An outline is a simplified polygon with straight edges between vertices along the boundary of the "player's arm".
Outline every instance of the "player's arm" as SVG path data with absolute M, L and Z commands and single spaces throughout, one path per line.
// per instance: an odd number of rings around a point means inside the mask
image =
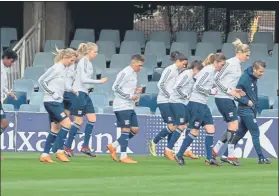
M 99 84 L 103 82 L 101 80 L 97 80 L 89 78 L 86 77 L 87 66 L 91 66 L 88 62 L 87 60 L 83 59 L 81 59 L 78 64 L 78 66 L 77 64 L 79 72 L 81 79 L 82 80 L 80 80 L 82 84 Z
M 38 82 L 44 90 L 45 91 L 50 94 L 53 95 L 55 92 L 51 90 L 52 89 L 48 86 L 48 82 L 55 78 L 62 70 L 59 69 L 55 66 L 53 66 L 47 70 L 38 80 Z
M 199 80 L 196 81 L 197 85 L 196 83 L 196 90 L 203 94 L 207 95 L 211 94 L 211 89 L 204 88 L 204 86 L 208 81 L 210 77 L 210 74 L 207 72 L 205 72 L 204 75 L 200 76 Z
M 247 88 L 246 86 L 247 80 L 245 79 L 245 75 L 243 75 L 240 79 L 236 87 L 238 89 L 240 89 L 246 93 L 247 92 Z M 244 95 L 246 96 L 242 96 L 241 98 L 235 98 L 236 101 L 245 105 L 248 105 L 249 101 L 249 100 L 248 96 Z
M 218 74 L 216 75 L 215 80 L 216 85 L 225 93 L 226 93 L 226 94 L 231 96 L 231 93 L 233 89 L 232 89 L 227 86 L 226 86 L 220 82 L 221 79 L 225 77 L 230 70 L 230 65 L 227 61 L 226 63 L 222 68 Z
M 187 75 L 183 76 L 181 80 L 177 81 L 177 82 L 174 87 L 174 89 L 181 97 L 181 98 L 185 99 L 189 97 L 189 94 L 185 94 L 182 90 L 183 86 L 184 86 L 191 81 L 191 77 L 190 77 L 186 74 Z
M 112 87 L 112 90 L 116 93 L 121 97 L 124 99 L 129 99 L 129 100 L 131 99 L 133 95 L 128 93 L 124 92 L 122 89 L 123 84 L 125 84 L 127 75 L 126 73 L 122 72 L 123 73 L 118 74 L 114 83 Z
M 161 91 L 165 97 L 169 98 L 170 96 L 170 95 L 166 88 L 166 82 L 167 82 L 169 77 L 170 77 L 172 71 L 170 70 L 172 69 L 166 69 L 168 70 L 164 70 L 161 76 L 162 80 L 161 78 L 157 85 L 158 87 Z

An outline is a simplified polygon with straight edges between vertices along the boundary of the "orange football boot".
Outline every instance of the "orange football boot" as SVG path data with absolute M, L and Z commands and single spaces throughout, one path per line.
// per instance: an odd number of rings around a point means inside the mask
M 138 161 L 135 161 L 128 157 L 125 157 L 127 158 L 120 159 L 120 163 L 134 164 L 138 163 L 136 162 Z
M 69 160 L 64 152 L 57 152 L 56 154 L 56 158 L 63 162 L 68 162 L 71 160 Z
M 56 163 L 51 159 L 50 155 L 44 156 L 41 155 L 40 158 L 40 162 L 51 163 Z
M 173 152 L 169 150 L 165 150 L 164 155 L 164 156 L 170 160 L 175 160 L 174 155 L 174 153 Z
M 198 156 L 194 154 L 190 149 L 189 151 L 185 151 L 183 155 L 186 157 L 193 159 L 198 159 Z
M 117 161 L 116 150 L 116 148 L 113 148 L 112 144 L 108 144 L 107 147 L 107 148 L 110 153 L 111 158 L 115 161 Z

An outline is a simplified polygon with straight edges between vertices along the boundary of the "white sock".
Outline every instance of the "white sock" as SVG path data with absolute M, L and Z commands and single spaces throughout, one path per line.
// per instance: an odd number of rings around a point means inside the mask
M 123 159 L 127 157 L 127 152 L 121 152 L 120 159 Z
M 224 144 L 222 141 L 218 140 L 218 141 L 214 147 L 215 148 L 213 148 L 216 153 L 218 153 L 220 149 L 221 149 Z
M 234 157 L 234 144 L 228 144 L 228 157 Z
M 42 157 L 46 157 L 50 155 L 46 153 L 42 153 L 41 157 L 42 155 Z
M 57 153 L 63 153 L 65 151 L 63 150 L 57 150 Z
M 168 151 L 172 151 L 172 150 L 166 147 L 165 150 Z
M 193 150 L 192 149 L 192 147 L 190 145 L 186 150 L 186 152 Z
M 119 145 L 119 143 L 116 139 L 116 141 L 112 143 L 112 147 L 115 148 L 117 148 Z

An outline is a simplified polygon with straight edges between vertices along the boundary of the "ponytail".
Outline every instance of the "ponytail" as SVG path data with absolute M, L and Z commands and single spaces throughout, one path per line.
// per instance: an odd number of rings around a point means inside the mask
M 233 43 L 232 41 L 232 44 L 235 48 L 236 53 L 246 53 L 250 52 L 250 48 L 249 45 L 245 44 L 244 45 L 240 39 L 236 39 Z

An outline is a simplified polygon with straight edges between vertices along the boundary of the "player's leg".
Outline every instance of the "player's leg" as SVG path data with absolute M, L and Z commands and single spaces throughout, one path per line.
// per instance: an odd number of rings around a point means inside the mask
M 158 104 L 159 110 L 160 108 L 161 115 L 164 121 L 167 125 L 167 127 L 163 128 L 149 143 L 149 148 L 151 155 L 156 156 L 157 156 L 156 151 L 156 147 L 157 143 L 170 134 L 171 134 L 176 130 L 176 126 L 173 123 L 173 115 L 171 111 L 170 105 L 169 103 L 166 103 L 162 104 Z
M 262 152 L 260 141 L 260 132 L 259 127 L 257 123 L 256 117 L 252 116 L 243 116 L 243 118 L 244 122 L 252 137 L 252 139 L 254 147 L 259 159 L 258 163 L 261 164 L 270 164 L 271 162 L 270 160 L 265 158 Z
M 248 130 L 242 118 L 240 116 L 239 127 L 234 136 L 232 139 L 231 143 L 232 143 L 234 147 L 235 149 L 235 147 L 239 140 L 243 138 L 247 132 Z M 234 158 L 232 159 L 233 158 L 228 159 L 226 152 L 225 152 L 223 156 L 222 155 L 220 159 L 223 163 L 224 162 L 231 164 L 235 166 L 239 166 L 240 164 L 234 154 L 233 155 Z M 234 153 L 234 149 L 233 150 Z
M 167 146 L 164 153 L 165 157 L 166 157 L 171 160 L 175 160 L 174 157 L 173 148 L 175 144 L 183 132 L 186 128 L 186 122 L 185 115 L 184 104 L 176 103 L 171 103 L 170 106 L 172 114 L 174 117 L 173 121 L 175 126 L 176 126 L 176 130 L 174 131 L 173 132 L 169 141 L 168 142 Z
M 8 126 L 8 121 L 7 121 L 5 113 L 2 107 L 2 103 L 0 103 L 1 117 L 0 115 L 1 119 L 1 130 L 0 134 L 1 136 L 4 131 Z M 1 160 L 4 160 L 3 156 L 2 158 L 1 156 Z
M 193 153 L 192 148 L 192 143 L 186 150 L 184 153 L 184 156 L 192 159 L 198 159 L 198 156 Z M 190 133 L 190 129 L 188 128 L 189 118 L 188 106 L 186 104 L 185 106 L 185 114 L 186 124 L 185 137 Z
M 238 121 L 237 112 L 237 108 L 234 101 L 230 99 L 219 98 L 215 98 L 215 102 L 217 107 L 219 111 L 222 115 L 224 119 L 227 123 L 227 130 L 223 133 L 221 137 L 217 142 L 213 149 L 213 153 L 214 157 L 216 157 L 219 151 L 226 142 L 228 142 L 228 148 L 232 149 L 233 148 L 233 144 L 232 146 L 231 141 L 234 135 L 238 128 Z M 230 158 L 232 155 L 232 151 L 230 150 L 228 152 Z
M 212 165 L 219 166 L 220 164 L 215 160 L 212 152 L 213 146 L 213 140 L 215 132 L 215 128 L 213 118 L 210 110 L 207 105 L 206 106 L 205 104 L 203 109 L 205 113 L 204 118 L 202 124 L 206 133 L 205 142 L 206 155 L 206 159 L 205 161 L 206 165 Z
M 204 115 L 203 111 L 200 111 L 200 104 L 198 103 L 193 102 L 189 102 L 188 106 L 189 120 L 188 128 L 191 130 L 189 134 L 185 136 L 179 151 L 178 152 L 175 156 L 176 162 L 177 160 L 178 164 L 183 165 L 185 164 L 183 157 L 184 154 L 186 150 L 196 138 L 199 134 L 199 131 Z

